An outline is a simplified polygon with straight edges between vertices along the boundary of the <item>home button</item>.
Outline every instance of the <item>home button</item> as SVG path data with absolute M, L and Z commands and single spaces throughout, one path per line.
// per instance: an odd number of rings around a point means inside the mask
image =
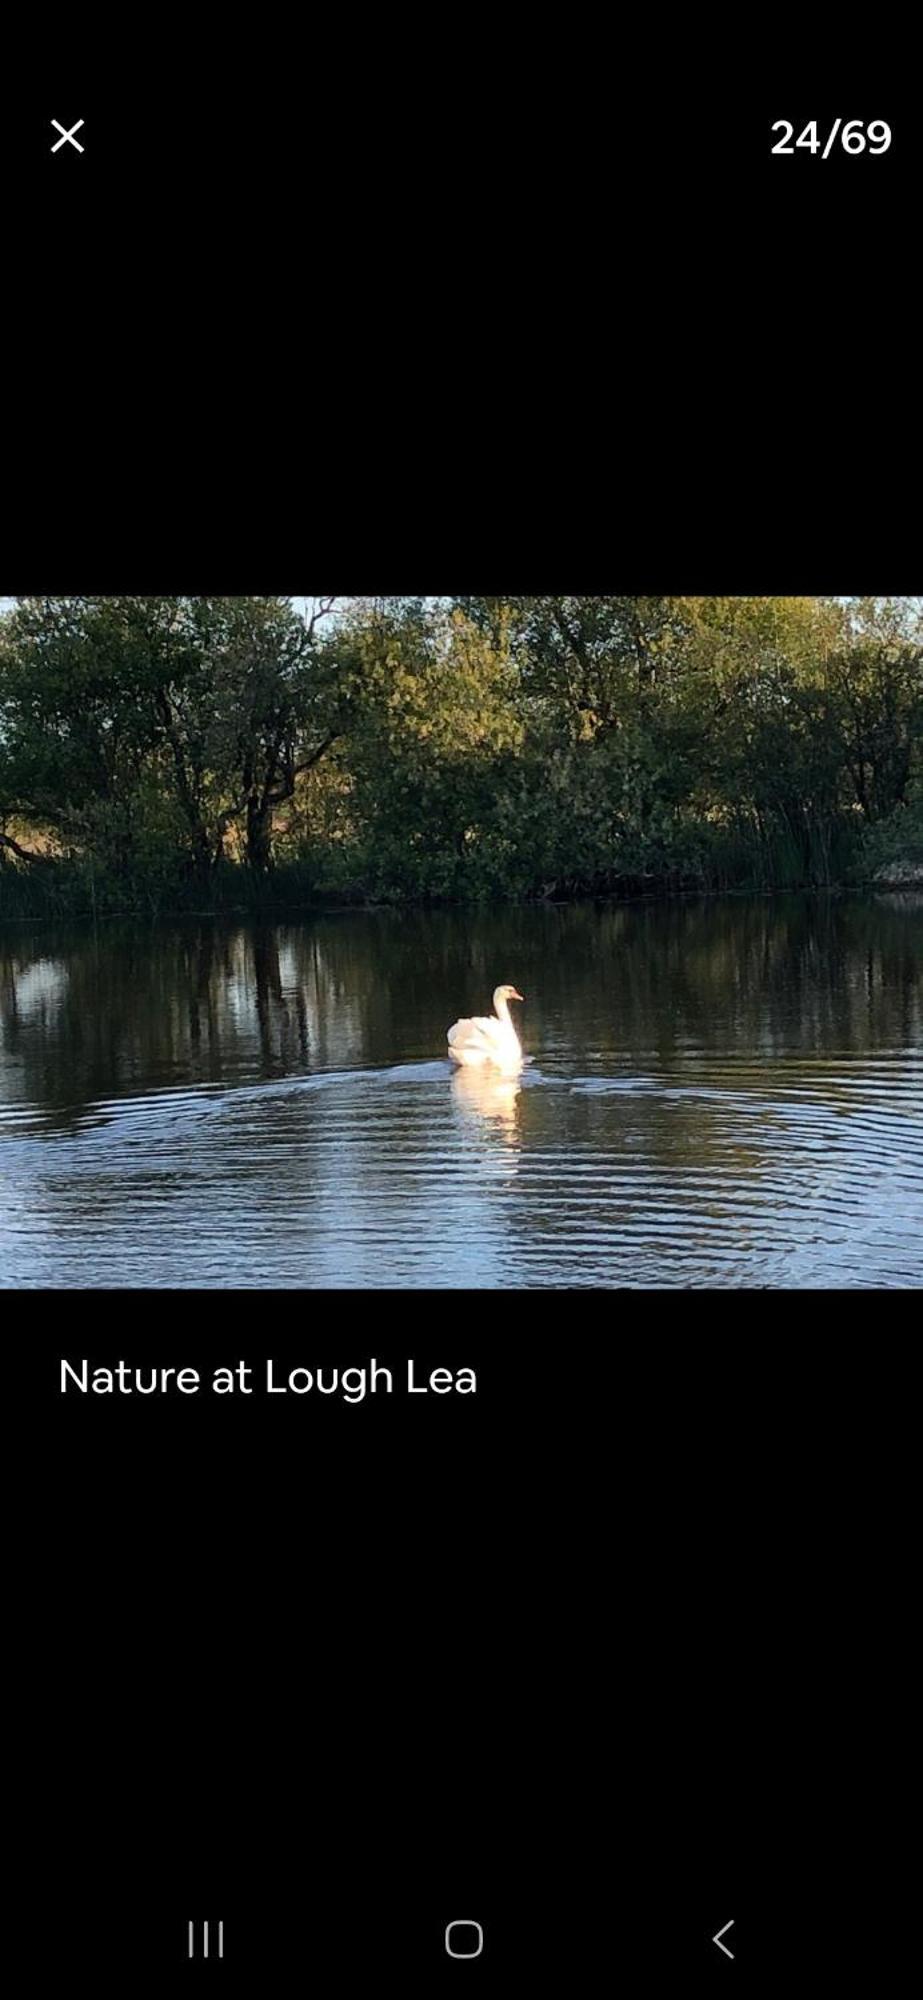
M 449 1956 L 456 1959 L 474 1959 L 480 1956 L 483 1950 L 484 1940 L 483 1926 L 472 1920 L 454 1920 L 447 1925 L 445 1935 L 445 1948 Z

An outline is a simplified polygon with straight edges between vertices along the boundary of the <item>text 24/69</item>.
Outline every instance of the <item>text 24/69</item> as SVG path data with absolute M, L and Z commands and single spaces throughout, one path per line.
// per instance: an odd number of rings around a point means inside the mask
M 873 120 L 866 124 L 858 120 L 845 121 L 836 117 L 828 133 L 818 135 L 818 120 L 809 121 L 793 145 L 794 126 L 786 120 L 775 121 L 771 128 L 772 133 L 781 132 L 782 136 L 770 149 L 773 155 L 794 155 L 798 148 L 827 160 L 836 144 L 848 155 L 857 156 L 866 152 L 873 156 L 887 152 L 892 142 L 891 127 L 884 120 Z

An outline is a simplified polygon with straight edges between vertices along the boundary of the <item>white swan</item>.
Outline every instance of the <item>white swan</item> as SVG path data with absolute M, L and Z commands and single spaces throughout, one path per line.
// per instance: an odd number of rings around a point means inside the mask
M 508 1072 L 520 1069 L 523 1059 L 522 1048 L 509 1014 L 508 1002 L 524 998 L 512 985 L 499 985 L 492 995 L 495 1017 L 475 1017 L 457 1021 L 448 1031 L 449 1054 L 452 1060 L 464 1066 L 489 1064 Z

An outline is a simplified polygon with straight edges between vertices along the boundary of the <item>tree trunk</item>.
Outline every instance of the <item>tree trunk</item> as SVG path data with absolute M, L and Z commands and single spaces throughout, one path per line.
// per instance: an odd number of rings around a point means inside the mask
M 246 853 L 248 866 L 257 876 L 265 876 L 272 869 L 272 805 L 262 802 L 258 795 L 251 795 L 247 801 L 246 826 Z

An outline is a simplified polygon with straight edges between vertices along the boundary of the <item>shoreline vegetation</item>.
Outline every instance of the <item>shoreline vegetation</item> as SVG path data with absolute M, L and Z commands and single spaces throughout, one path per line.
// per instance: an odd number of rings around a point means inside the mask
M 351 900 L 316 895 L 308 900 L 273 892 L 248 900 L 235 900 L 232 892 L 208 905 L 170 904 L 147 911 L 141 903 L 95 907 L 56 893 L 45 898 L 42 906 L 14 911 L 3 903 L 4 877 L 0 873 L 0 931 L 7 925 L 99 924 L 106 922 L 158 923 L 184 920 L 274 922 L 296 917 L 308 919 L 405 910 L 478 910 L 483 904 L 441 898 L 370 900 L 358 894 Z M 897 863 L 870 876 L 856 875 L 849 880 L 822 885 L 726 886 L 715 888 L 629 882 L 619 891 L 493 898 L 492 907 L 572 907 L 586 904 L 604 907 L 649 903 L 715 901 L 754 898 L 774 899 L 794 896 L 837 897 L 864 894 L 883 896 L 923 898 L 923 863 Z
M 616 598 L 312 599 L 302 616 L 288 598 L 47 597 L 18 599 L 0 618 L 0 922 L 112 917 L 271 916 L 363 909 L 869 889 L 886 893 L 923 888 L 923 624 L 920 599 L 744 598 Z

